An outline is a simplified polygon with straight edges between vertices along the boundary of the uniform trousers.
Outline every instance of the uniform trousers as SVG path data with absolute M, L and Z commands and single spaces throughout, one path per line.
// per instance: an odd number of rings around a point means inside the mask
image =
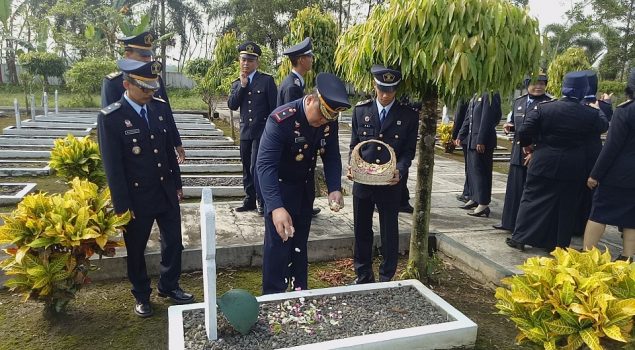
M 493 160 L 493 148 L 489 149 L 487 147 L 484 153 L 479 153 L 474 149 L 470 149 L 468 152 L 468 174 L 469 186 L 471 193 L 470 199 L 481 205 L 488 205 L 491 201 L 492 182 Z
M 582 180 L 558 180 L 536 175 L 528 174 L 526 183 L 522 197 L 515 228 L 512 238 L 518 242 L 536 247 L 550 249 L 557 247 L 569 247 L 577 213 L 581 189 L 583 185 Z
M 161 250 L 160 273 L 158 287 L 159 291 L 171 291 L 177 288 L 181 270 L 181 253 L 183 249 L 182 241 L 180 208 L 178 206 L 155 214 L 143 215 L 135 213 L 136 217 L 129 222 L 123 235 L 127 252 L 127 269 L 128 277 L 132 285 L 132 293 L 138 302 L 148 302 L 151 293 L 150 280 L 148 276 L 144 254 L 153 224 L 156 221 L 160 231 L 160 246 Z
M 514 230 L 525 183 L 527 175 L 527 168 L 519 165 L 510 164 L 509 172 L 507 180 L 506 190 L 502 215 L 501 226 L 506 229 L 512 231 Z
M 372 267 L 373 239 L 374 234 L 372 229 L 374 208 L 377 206 L 379 216 L 381 243 L 381 248 L 380 250 L 383 260 L 379 267 L 380 282 L 390 281 L 393 277 L 396 271 L 398 260 L 399 237 L 398 222 L 398 210 L 400 201 L 399 197 L 400 191 L 395 191 L 397 194 L 396 198 L 382 198 L 378 195 L 372 195 L 367 198 L 361 198 L 357 196 L 353 195 L 354 225 L 354 234 L 355 238 L 354 253 L 354 264 L 357 277 L 357 283 L 371 283 L 375 281 L 374 274 Z
M 257 182 L 255 169 L 260 139 L 240 140 L 240 155 L 243 168 L 243 185 L 246 195 L 242 203 L 247 206 L 255 207 L 257 198 L 261 198 L 257 193 Z
M 402 176 L 399 184 L 402 188 L 401 195 L 400 203 L 400 207 L 406 207 L 410 205 L 409 201 L 410 197 L 409 190 L 407 184 L 408 176 L 408 172 L 404 173 L 406 174 L 399 174 Z
M 461 145 L 463 153 L 464 161 L 464 165 L 465 179 L 463 188 L 462 197 L 467 199 L 471 199 L 471 192 L 469 182 L 468 161 L 468 148 L 467 144 L 461 143 Z
M 269 294 L 286 292 L 289 286 L 294 290 L 303 290 L 308 289 L 308 263 L 307 244 L 311 224 L 312 212 L 312 202 L 305 201 L 297 214 L 290 212 L 294 229 L 295 229 L 294 236 L 283 242 L 276 229 L 273 223 L 271 215 L 265 215 L 265 235 L 263 251 L 262 279 L 263 283 L 263 294 Z M 264 212 L 268 212 L 266 208 Z

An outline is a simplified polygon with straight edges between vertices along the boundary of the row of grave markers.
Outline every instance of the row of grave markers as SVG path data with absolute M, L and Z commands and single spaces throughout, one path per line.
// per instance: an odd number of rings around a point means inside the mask
M 14 109 L 16 121 L 16 128 L 21 128 L 21 119 L 19 103 L 17 97 L 14 100 Z M 45 118 L 49 117 L 48 116 L 48 96 L 47 92 L 43 92 L 42 100 L 42 104 Z M 36 122 L 35 101 L 35 95 L 31 94 L 30 99 L 31 119 Z M 55 90 L 54 97 L 54 105 L 55 115 L 59 114 L 59 97 L 58 90 Z

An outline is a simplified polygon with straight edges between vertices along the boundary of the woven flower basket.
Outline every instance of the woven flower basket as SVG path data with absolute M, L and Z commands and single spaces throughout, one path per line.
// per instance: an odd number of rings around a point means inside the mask
M 372 139 L 358 143 L 351 152 L 351 170 L 353 181 L 363 184 L 370 185 L 387 185 L 389 180 L 393 178 L 396 168 L 396 156 L 392 147 L 381 141 Z M 367 163 L 361 156 L 361 148 L 368 143 L 376 143 L 379 147 L 384 147 L 389 151 L 390 159 L 387 163 L 381 164 Z

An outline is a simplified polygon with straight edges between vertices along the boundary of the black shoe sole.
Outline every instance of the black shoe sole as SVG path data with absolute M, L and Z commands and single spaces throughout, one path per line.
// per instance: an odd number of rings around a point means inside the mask
M 141 318 L 147 318 L 153 316 L 153 311 L 152 311 L 148 313 L 139 313 L 134 307 L 134 311 L 135 315 L 136 315 Z
M 194 301 L 194 297 L 193 297 L 190 299 L 184 300 L 180 299 L 176 299 L 166 294 L 159 292 L 158 295 L 160 297 L 169 299 L 169 300 L 175 304 L 180 305 L 193 303 Z

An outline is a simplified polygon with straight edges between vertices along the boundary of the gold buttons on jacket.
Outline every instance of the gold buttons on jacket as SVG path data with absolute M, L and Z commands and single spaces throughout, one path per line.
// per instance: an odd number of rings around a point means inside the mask
M 157 166 L 160 167 L 163 165 L 160 163 L 158 163 Z
M 379 164 L 380 163 L 380 159 L 376 159 L 376 163 Z
M 252 120 L 252 118 L 249 118 L 249 122 L 253 121 Z
M 158 149 L 154 149 L 154 153 L 157 154 L 158 153 Z
M 134 187 L 138 187 L 139 185 L 136 181 L 134 184 Z
M 382 146 L 378 146 L 377 149 L 379 151 L 381 151 L 382 148 L 380 147 Z
M 155 138 L 154 135 L 150 135 L 150 138 L 153 139 Z
M 367 135 L 367 132 L 364 131 L 362 134 L 365 135 Z
M 379 136 L 379 138 L 382 138 L 383 136 L 384 135 L 380 133 Z
M 164 179 L 163 175 L 162 177 L 161 175 L 160 180 L 163 181 Z
M 398 139 L 399 137 L 399 135 L 395 135 L 395 139 Z

